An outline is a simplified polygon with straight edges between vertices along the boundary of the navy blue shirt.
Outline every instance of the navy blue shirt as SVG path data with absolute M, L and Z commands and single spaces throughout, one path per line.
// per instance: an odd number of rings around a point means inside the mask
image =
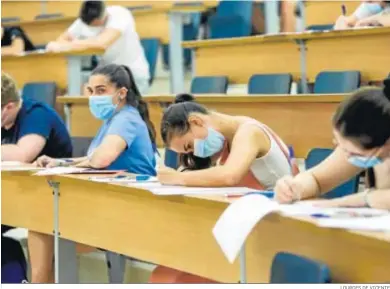
M 142 119 L 137 109 L 131 106 L 126 105 L 109 120 L 105 121 L 90 145 L 88 152 L 88 156 L 91 156 L 96 148 L 100 145 L 106 136 L 111 135 L 116 135 L 122 138 L 126 142 L 127 147 L 107 169 L 118 170 L 125 170 L 132 173 L 149 175 L 153 176 L 156 175 L 156 161 L 153 147 L 146 124 Z
M 70 137 L 64 123 L 56 111 L 44 103 L 35 101 L 30 99 L 24 99 L 21 108 L 19 111 L 14 125 L 9 129 L 2 128 L 2 134 L 1 136 L 2 144 L 15 144 L 24 136 L 31 134 L 36 134 L 46 138 L 46 143 L 39 156 L 44 155 L 54 158 L 68 158 L 72 156 L 72 145 Z

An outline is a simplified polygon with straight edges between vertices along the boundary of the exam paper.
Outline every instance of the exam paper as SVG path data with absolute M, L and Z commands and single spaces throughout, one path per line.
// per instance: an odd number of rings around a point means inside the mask
M 13 161 L 4 161 L 2 162 L 1 163 L 1 171 L 32 171 L 39 170 L 42 168 L 39 168 L 31 164 L 27 164 L 19 162 Z
M 286 216 L 312 216 L 316 225 L 323 227 L 342 228 L 346 229 L 365 230 L 378 230 L 385 231 L 390 230 L 390 216 L 389 211 L 366 208 L 325 208 L 313 206 L 313 203 L 305 202 L 300 202 L 288 205 L 282 205 L 259 194 L 253 194 L 242 197 L 230 205 L 223 213 L 217 222 L 213 229 L 213 235 L 227 258 L 229 262 L 233 263 L 248 236 L 257 223 L 267 215 L 273 212 L 278 212 Z
M 162 185 L 158 183 L 153 186 L 142 184 L 144 183 L 137 183 L 136 186 L 150 190 L 153 194 L 158 195 L 224 195 L 222 196 L 231 195 L 237 195 L 250 193 L 256 191 L 256 190 L 244 187 L 221 187 L 215 188 L 195 187 L 173 186 L 168 186 Z
M 69 167 L 56 167 L 52 168 L 44 169 L 35 173 L 34 175 L 41 176 L 61 175 L 67 174 L 78 173 L 88 170 L 88 168 Z

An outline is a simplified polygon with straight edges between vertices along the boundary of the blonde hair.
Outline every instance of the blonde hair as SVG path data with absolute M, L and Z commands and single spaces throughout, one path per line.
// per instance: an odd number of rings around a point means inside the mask
M 20 95 L 16 86 L 16 84 L 14 80 L 11 76 L 6 73 L 2 71 L 1 78 L 1 105 L 3 106 L 9 103 L 14 102 L 19 102 L 20 100 Z

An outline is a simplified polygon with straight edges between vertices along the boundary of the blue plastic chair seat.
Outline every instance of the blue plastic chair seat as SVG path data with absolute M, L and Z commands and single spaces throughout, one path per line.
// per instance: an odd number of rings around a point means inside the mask
M 227 90 L 228 84 L 228 78 L 224 76 L 212 76 L 208 77 L 196 77 L 192 80 L 191 87 L 191 93 L 198 94 L 216 93 L 225 94 Z
M 52 107 L 54 107 L 56 102 L 56 91 L 57 87 L 55 82 L 38 82 L 34 83 L 28 83 L 24 85 L 22 92 L 22 98 L 25 99 L 27 98 L 42 102 Z
M 354 91 L 359 88 L 360 84 L 361 76 L 360 71 L 321 71 L 316 77 L 314 88 L 314 93 L 322 94 L 343 93 L 349 93 Z
M 248 88 L 248 94 L 289 94 L 291 86 L 292 80 L 292 74 L 258 74 L 252 76 L 249 81 Z

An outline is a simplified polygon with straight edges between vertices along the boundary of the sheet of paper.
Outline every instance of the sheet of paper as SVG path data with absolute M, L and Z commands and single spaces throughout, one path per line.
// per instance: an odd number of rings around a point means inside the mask
M 20 166 L 25 165 L 24 163 L 16 161 L 2 161 L 1 163 L 1 167 L 8 166 Z
M 130 176 L 128 177 L 90 177 L 89 180 L 97 182 L 112 183 L 123 183 L 133 184 L 154 183 L 158 183 L 159 185 L 157 178 L 155 177 L 150 177 L 149 179 L 145 180 L 137 180 L 135 176 Z
M 390 232 L 390 218 L 389 214 L 384 216 L 366 217 L 347 218 L 337 217 L 325 218 L 321 218 L 316 221 L 317 225 L 321 227 L 335 228 L 339 228 L 353 230 L 377 231 L 381 231 Z
M 33 175 L 42 176 L 61 175 L 82 172 L 89 169 L 87 168 L 67 167 L 55 167 L 53 168 L 45 169 L 37 172 Z
M 160 185 L 162 186 L 157 186 L 149 189 L 153 194 L 158 195 L 224 195 L 222 196 L 231 195 L 245 194 L 249 193 L 257 191 L 256 190 L 244 187 L 224 187 L 214 188 L 194 187 L 172 186 L 166 186 Z
M 275 201 L 271 200 L 264 196 L 255 194 L 240 198 L 229 206 L 223 213 L 213 229 L 213 234 L 222 250 L 230 263 L 233 263 L 248 236 L 257 223 L 265 216 L 270 213 L 277 210 L 279 205 Z

